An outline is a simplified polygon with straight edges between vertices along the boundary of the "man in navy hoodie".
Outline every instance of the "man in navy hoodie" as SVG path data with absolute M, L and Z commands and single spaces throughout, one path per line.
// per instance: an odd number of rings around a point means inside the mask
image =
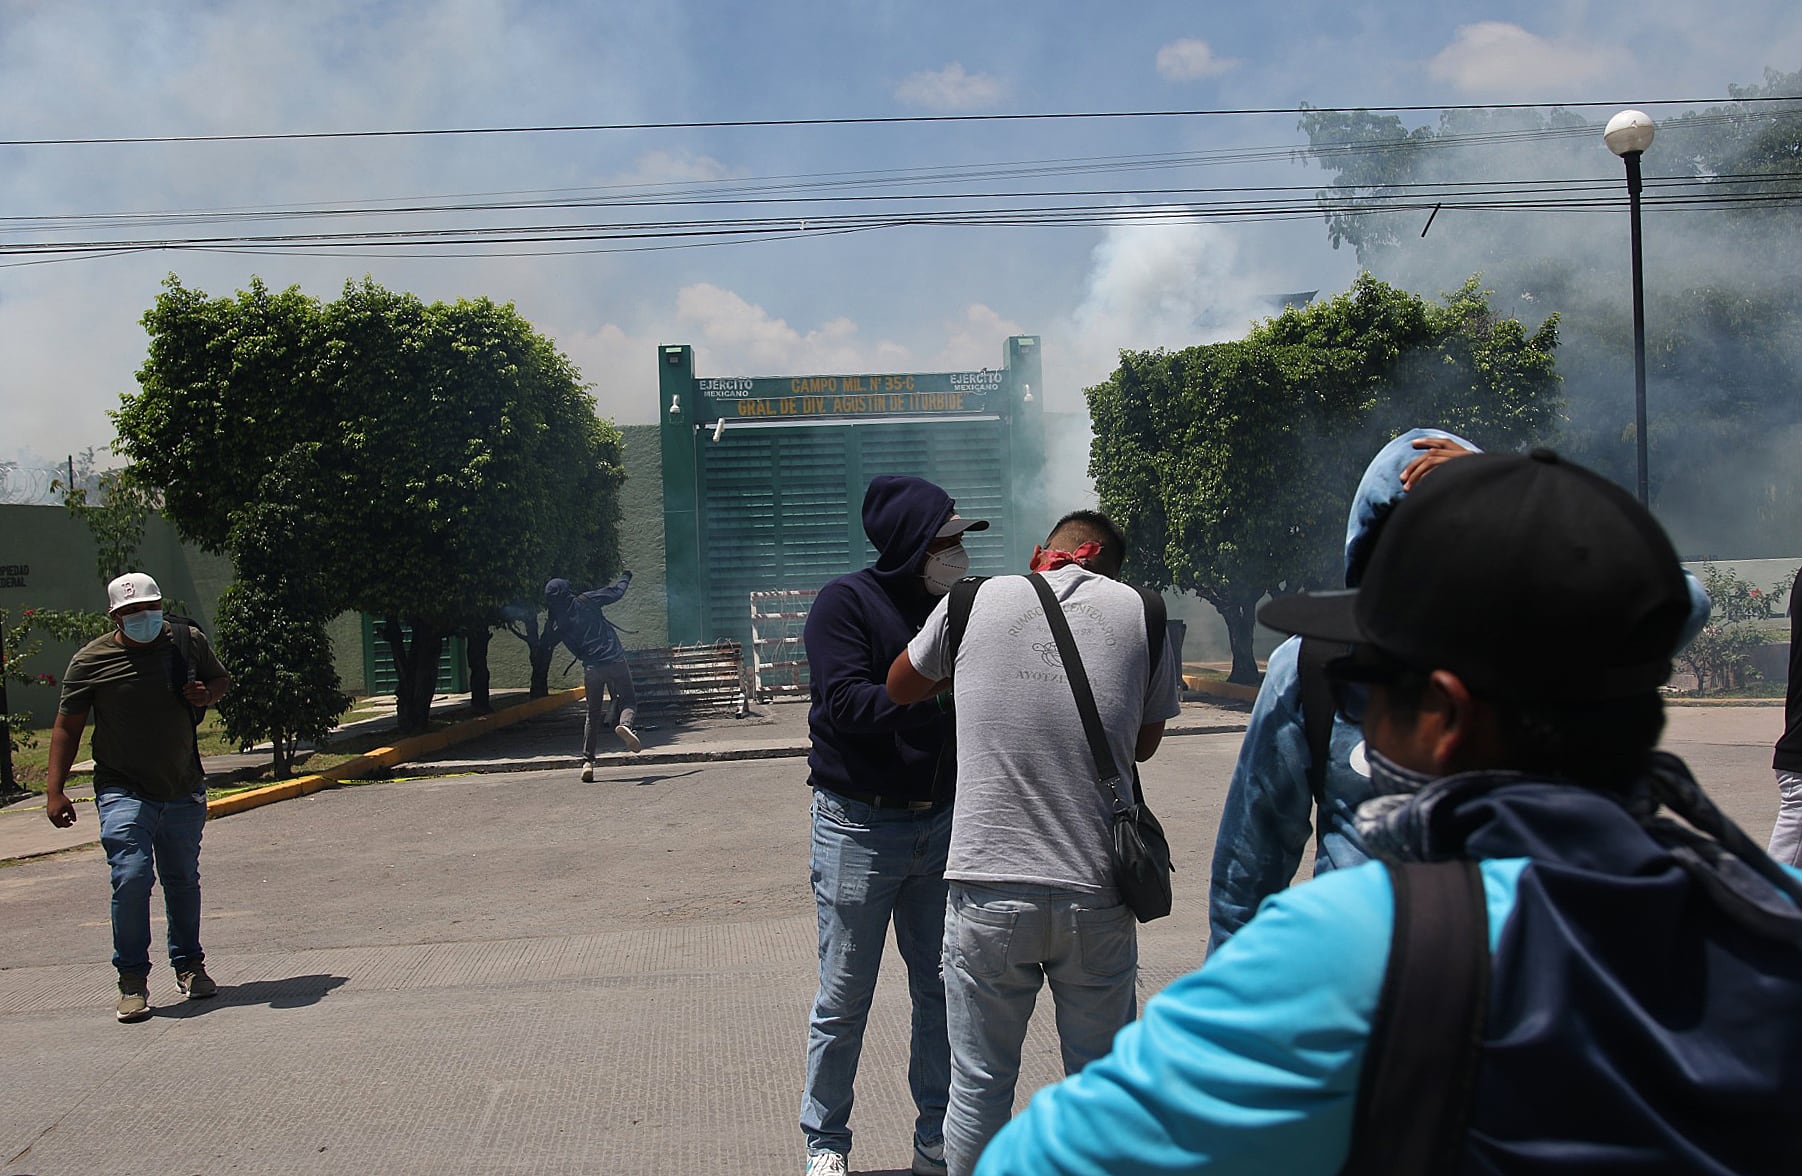
M 820 590 L 803 631 L 811 683 L 809 783 L 813 789 L 811 871 L 818 918 L 820 983 L 810 1017 L 801 1125 L 807 1143 L 807 1176 L 843 1176 L 852 1138 L 849 1121 L 863 1036 L 890 921 L 908 973 L 913 1016 L 908 1085 L 917 1109 L 912 1172 L 926 1176 L 944 1173 L 942 1134 L 950 1071 L 941 952 L 947 889 L 943 875 L 950 834 L 955 753 L 949 745 L 954 726 L 947 698 L 900 706 L 889 699 L 884 681 L 890 665 L 970 563 L 960 544 L 963 531 L 987 529 L 987 521 L 959 518 L 946 491 L 918 477 L 880 476 L 870 482 L 862 507 L 864 530 L 879 554 L 874 565 L 831 581 Z

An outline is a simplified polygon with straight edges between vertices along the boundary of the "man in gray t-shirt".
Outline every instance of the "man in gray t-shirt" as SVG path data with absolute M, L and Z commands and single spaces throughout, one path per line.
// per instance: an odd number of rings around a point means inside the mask
M 985 582 L 976 595 L 954 666 L 947 663 L 947 606 L 942 602 L 890 670 L 887 689 L 898 703 L 929 697 L 951 678 L 956 686 L 958 780 L 947 869 L 949 896 L 943 963 L 953 1080 L 945 1123 L 946 1158 L 951 1176 L 968 1175 L 986 1142 L 1010 1116 L 1025 1030 L 1040 984 L 1050 981 L 1066 1074 L 1109 1051 L 1114 1034 L 1136 1015 L 1136 927 L 1112 882 L 1111 795 L 1103 795 L 1080 716 L 1039 598 L 1027 578 L 1003 577 Z M 1113 523 L 1097 512 L 1078 511 L 1062 519 L 1032 561 L 1064 609 L 1122 779 L 1133 779 L 1132 765 L 1155 754 L 1166 720 L 1179 713 L 1174 657 L 1167 644 L 1157 667 L 1149 666 L 1144 604 L 1136 591 L 1116 581 L 1125 542 Z

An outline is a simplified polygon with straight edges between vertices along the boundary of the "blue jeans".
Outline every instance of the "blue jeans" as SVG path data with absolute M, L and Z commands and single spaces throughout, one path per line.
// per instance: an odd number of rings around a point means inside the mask
M 1050 982 L 1065 1074 L 1072 1074 L 1110 1050 L 1115 1034 L 1136 1016 L 1136 931 L 1133 917 L 1117 896 L 1021 884 L 950 882 L 943 946 L 948 1028 L 952 1045 L 952 1080 L 943 1133 L 950 1176 L 970 1176 L 985 1145 L 1011 1117 L 1024 1037 L 1042 980 Z
M 915 1143 L 936 1144 L 942 1135 L 950 1067 L 940 950 L 946 906 L 944 871 L 950 835 L 951 805 L 932 811 L 880 810 L 828 791 L 815 789 L 812 813 L 811 870 L 818 920 L 820 985 L 810 1014 L 805 1082 L 800 1121 L 809 1152 L 850 1153 L 853 1087 L 889 924 L 893 922 L 897 946 L 908 971 L 912 1011 L 909 1087 L 916 1108 Z
M 173 801 L 150 801 L 125 788 L 103 787 L 96 794 L 102 842 L 110 866 L 112 889 L 111 916 L 114 945 L 113 965 L 123 975 L 147 975 L 150 970 L 150 897 L 154 882 L 161 880 L 167 917 L 167 948 L 170 965 L 178 972 L 200 965 L 204 958 L 199 936 L 201 905 L 198 860 L 206 811 L 204 791 Z

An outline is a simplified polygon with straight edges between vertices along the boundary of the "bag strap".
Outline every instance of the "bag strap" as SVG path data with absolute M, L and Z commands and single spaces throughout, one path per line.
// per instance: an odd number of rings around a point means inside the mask
M 197 627 L 185 617 L 169 618 L 170 635 L 174 652 L 180 663 L 175 674 L 183 680 L 177 687 L 178 696 L 187 683 L 198 680 L 193 651 L 193 637 Z M 195 765 L 204 773 L 204 765 L 198 747 L 198 726 L 203 721 L 205 708 L 196 706 L 182 696 L 181 700 L 188 708 L 192 729 L 192 755 Z
M 1112 791 L 1117 811 L 1129 810 L 1133 805 L 1122 796 L 1119 785 L 1120 775 L 1101 723 L 1088 679 L 1066 618 L 1051 588 L 1040 574 L 1031 572 L 1028 576 L 1041 602 L 1082 720 L 1095 766 L 1098 782 L 1103 789 Z
M 1459 1169 L 1457 1157 L 1468 1127 L 1487 1009 L 1490 972 L 1487 911 L 1481 874 L 1476 861 L 1386 864 L 1394 895 L 1394 926 L 1387 966 L 1360 1076 L 1350 1155 L 1343 1176 L 1424 1176 Z
M 987 577 L 966 577 L 955 583 L 948 595 L 946 650 L 945 664 L 954 669 L 957 655 L 973 608 L 974 598 Z
M 1306 745 L 1309 753 L 1307 777 L 1316 808 L 1324 802 L 1326 774 L 1330 760 L 1330 745 L 1336 708 L 1330 682 L 1325 671 L 1326 662 L 1343 652 L 1346 647 L 1316 638 L 1303 637 L 1297 659 L 1297 674 Z
M 1135 591 L 1140 595 L 1144 608 L 1148 658 L 1148 690 L 1155 681 L 1158 664 L 1163 654 L 1168 637 L 1167 612 L 1165 603 L 1161 595 L 1143 586 L 1133 585 Z

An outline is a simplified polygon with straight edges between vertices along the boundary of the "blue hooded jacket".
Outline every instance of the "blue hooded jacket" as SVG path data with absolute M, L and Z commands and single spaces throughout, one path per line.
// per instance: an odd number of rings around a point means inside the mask
M 926 592 L 921 578 L 929 544 L 954 511 L 954 501 L 937 485 L 914 476 L 874 477 L 866 491 L 862 511 L 864 531 L 879 553 L 874 565 L 830 581 L 819 591 L 805 624 L 804 641 L 810 676 L 810 783 L 813 787 L 917 801 L 933 799 L 940 754 L 953 729 L 953 717 L 932 700 L 904 706 L 894 703 L 887 695 L 886 678 L 890 665 L 923 624 L 939 598 Z
M 1315 875 L 1365 862 L 1368 856 L 1352 824 L 1357 807 L 1373 794 L 1363 755 L 1361 728 L 1334 715 L 1318 826 L 1313 823 L 1315 804 L 1308 778 L 1310 756 L 1305 733 L 1297 666 L 1301 638 L 1291 636 L 1272 653 L 1248 725 L 1220 819 L 1212 864 L 1209 908 L 1210 952 L 1215 951 L 1252 918 L 1264 900 L 1290 884 L 1312 831 L 1315 835 Z M 1473 451 L 1478 447 L 1461 437 L 1436 429 L 1410 429 L 1385 445 L 1369 463 L 1356 491 L 1348 519 L 1345 541 L 1346 588 L 1356 587 L 1385 518 L 1404 495 L 1400 473 L 1420 452 L 1411 443 L 1425 437 L 1447 438 Z M 1686 646 L 1706 623 L 1711 605 L 1698 579 L 1685 572 L 1693 607 L 1678 647 Z
M 586 666 L 624 658 L 625 650 L 613 625 L 605 618 L 602 608 L 621 599 L 629 587 L 631 575 L 628 571 L 612 584 L 577 595 L 572 590 L 567 580 L 559 578 L 548 581 L 545 590 L 547 612 L 558 628 L 561 642 Z

